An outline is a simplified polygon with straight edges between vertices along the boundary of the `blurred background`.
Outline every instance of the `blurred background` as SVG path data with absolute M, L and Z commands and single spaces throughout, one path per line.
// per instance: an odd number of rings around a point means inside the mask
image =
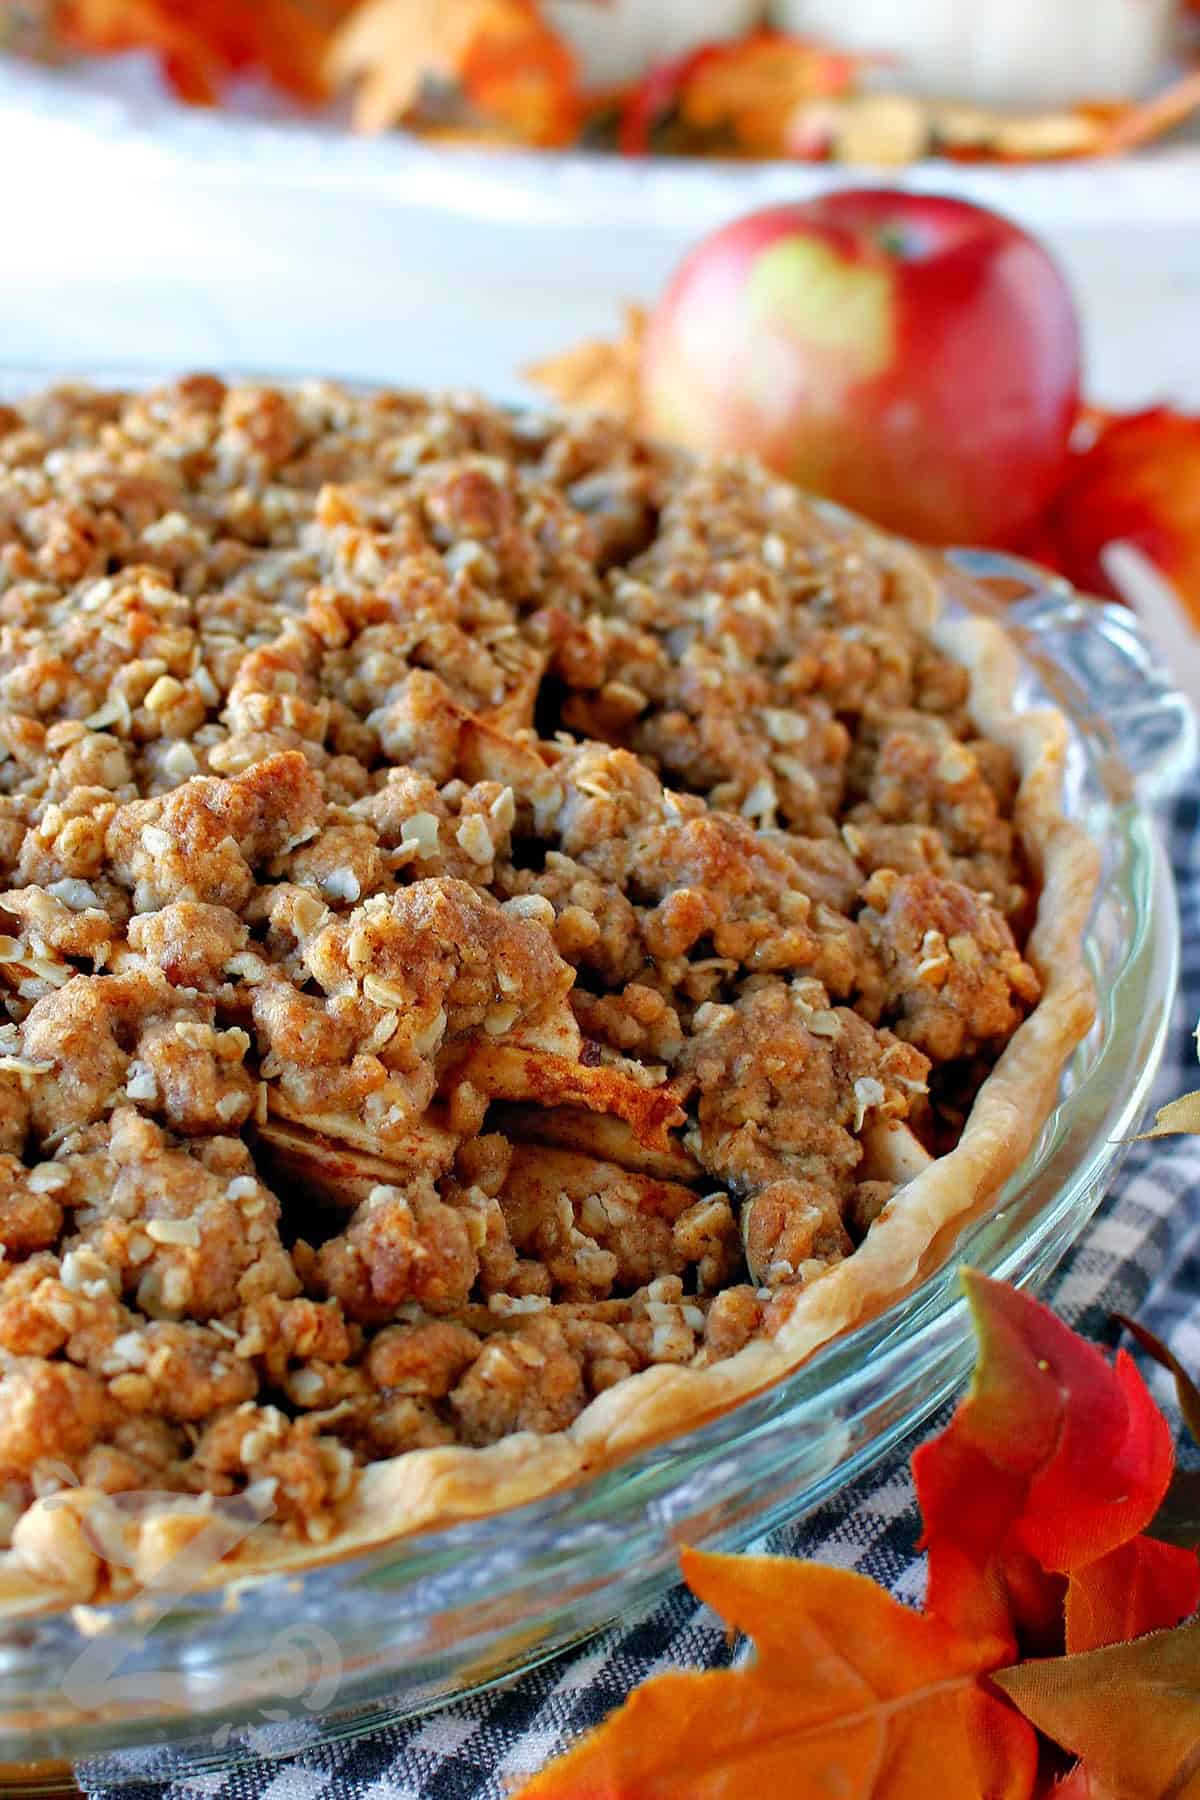
M 1084 320 L 1090 397 L 1108 406 L 1200 401 L 1200 138 L 1191 122 L 1189 19 L 1172 0 L 782 0 L 768 10 L 748 0 L 340 0 L 58 0 L 0 1 L 0 142 L 9 251 L 0 297 L 0 358 L 39 365 L 248 365 L 515 391 L 519 369 L 556 346 L 610 329 L 624 299 L 652 301 L 683 252 L 704 232 L 755 207 L 865 181 L 956 194 L 1008 212 L 1053 247 L 1071 279 Z

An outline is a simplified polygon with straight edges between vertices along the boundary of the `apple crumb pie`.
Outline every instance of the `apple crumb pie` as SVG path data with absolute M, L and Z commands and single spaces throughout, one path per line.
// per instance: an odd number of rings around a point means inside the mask
M 934 566 L 907 546 L 828 515 L 751 464 L 696 464 L 602 420 L 519 416 L 467 399 L 232 385 L 202 375 L 142 394 L 60 388 L 0 415 L 0 1602 L 23 1607 L 127 1594 L 199 1527 L 219 1497 L 248 1495 L 268 1518 L 228 1568 L 293 1564 L 541 1495 L 756 1391 L 910 1284 L 1028 1150 L 1092 1009 L 1079 947 L 1094 878 L 1093 849 L 1059 809 L 1064 721 L 1012 708 L 1013 652 L 996 625 L 944 619 Z M 118 1495 L 151 1495 L 113 1557 L 89 1528 L 89 1508 Z

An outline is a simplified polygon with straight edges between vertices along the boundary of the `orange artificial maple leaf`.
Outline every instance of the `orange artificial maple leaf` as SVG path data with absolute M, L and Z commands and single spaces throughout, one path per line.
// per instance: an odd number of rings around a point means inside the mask
M 1033 1791 L 1036 1755 L 1035 1735 L 1018 1715 L 982 1687 L 977 1677 L 1003 1649 L 995 1642 L 967 1640 L 947 1625 L 904 1607 L 868 1578 L 846 1570 L 783 1558 L 726 1556 L 684 1551 L 682 1572 L 695 1593 L 756 1642 L 757 1658 L 747 1669 L 659 1675 L 642 1686 L 607 1722 L 520 1791 L 520 1800 L 759 1800 L 774 1793 L 792 1800 L 884 1800 L 928 1800 L 933 1770 L 940 1800 L 1025 1800 Z
M 549 393 L 561 406 L 612 414 L 632 427 L 637 425 L 641 409 L 641 361 L 648 314 L 646 308 L 629 303 L 625 306 L 622 336 L 615 340 L 589 340 L 530 366 L 523 371 L 525 379 Z
M 222 84 L 233 74 L 259 73 L 301 101 L 315 103 L 326 94 L 323 65 L 332 33 L 351 0 L 258 0 L 250 7 L 241 0 L 63 0 L 58 24 L 65 42 L 76 49 L 97 54 L 149 49 L 160 57 L 165 74 L 182 98 L 197 104 L 216 104 Z
M 397 124 L 449 126 L 456 135 L 492 135 L 542 147 L 561 145 L 571 139 L 580 115 L 574 59 L 563 41 L 545 22 L 534 0 L 364 0 L 339 31 L 329 55 L 328 70 L 333 85 L 354 87 L 353 122 L 360 131 L 377 132 Z
M 1056 1794 L 1075 1800 L 1200 1800 L 1200 1618 L 1179 1627 L 1077 1656 L 1031 1662 L 1000 1672 L 992 1678 L 1044 1734 L 1081 1759 L 1081 1765 Z
M 515 141 L 545 148 L 565 146 L 574 137 L 581 115 L 575 60 L 564 42 L 543 20 L 536 4 L 514 4 L 512 0 L 490 0 L 461 69 L 462 86 L 473 106 Z
M 974 1382 L 944 1433 L 915 1452 L 912 1465 L 929 1557 L 928 1609 L 972 1638 L 998 1637 L 1009 1647 L 1057 1648 L 1067 1578 L 1127 1544 L 1150 1523 L 1170 1483 L 1175 1458 L 1170 1430 L 1131 1359 L 1120 1351 L 1113 1365 L 1031 1297 L 967 1269 L 962 1274 L 980 1344 Z
M 1026 552 L 1059 571 L 1086 591 L 1115 594 L 1104 566 L 1103 553 L 1108 544 L 1126 541 L 1142 551 L 1171 582 L 1200 621 L 1200 419 L 1160 407 L 1130 415 L 1113 417 L 1104 422 L 1093 444 L 1075 456 L 1063 485 Z

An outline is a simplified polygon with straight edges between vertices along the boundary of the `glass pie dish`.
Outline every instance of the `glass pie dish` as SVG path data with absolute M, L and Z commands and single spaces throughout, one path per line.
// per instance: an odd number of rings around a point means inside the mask
M 881 1316 L 830 1346 L 802 1368 L 698 1430 L 678 1435 L 551 1497 L 448 1530 L 424 1532 L 315 1568 L 188 1590 L 169 1567 L 130 1604 L 26 1616 L 0 1637 L 0 1769 L 95 1757 L 124 1746 L 171 1745 L 197 1768 L 371 1728 L 537 1661 L 670 1583 L 680 1541 L 729 1549 L 817 1504 L 928 1414 L 964 1372 L 970 1344 L 952 1265 L 961 1257 L 1006 1279 L 1036 1284 L 1092 1212 L 1143 1104 L 1161 1049 L 1178 948 L 1173 896 L 1148 806 L 1194 751 L 1191 714 L 1147 652 L 1129 614 L 1092 605 L 1005 559 L 961 555 L 945 564 L 946 606 L 983 612 L 1004 605 L 1024 653 L 1019 706 L 1053 700 L 1071 721 L 1064 807 L 1105 851 L 1107 879 L 1087 932 L 1087 955 L 1101 999 L 1097 1024 L 1066 1067 L 1056 1107 L 1015 1179 L 976 1217 L 934 1242 L 913 1287 Z

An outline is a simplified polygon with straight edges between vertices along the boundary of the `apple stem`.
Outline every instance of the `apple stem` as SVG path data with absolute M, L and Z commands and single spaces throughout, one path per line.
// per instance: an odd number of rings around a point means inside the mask
M 877 243 L 885 253 L 906 261 L 915 248 L 911 233 L 898 223 L 882 227 L 877 236 Z

